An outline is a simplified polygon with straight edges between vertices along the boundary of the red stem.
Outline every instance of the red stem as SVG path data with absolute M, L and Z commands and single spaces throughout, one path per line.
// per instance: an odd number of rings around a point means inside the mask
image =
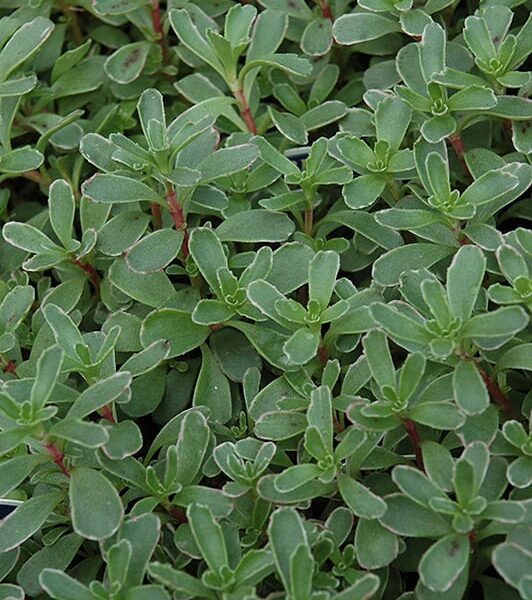
M 495 380 L 491 378 L 485 370 L 479 368 L 479 372 L 490 394 L 493 399 L 501 408 L 511 418 L 513 414 L 513 410 L 508 398 L 504 392 L 501 389 Z
M 175 229 L 183 231 L 184 237 L 182 248 L 182 252 L 185 259 L 189 256 L 188 237 L 189 239 L 188 232 L 186 228 L 186 222 L 182 206 L 178 200 L 175 190 L 171 185 L 167 189 L 167 196 L 168 208 L 174 223 Z
M 166 65 L 170 63 L 170 52 L 167 40 L 164 31 L 162 23 L 160 6 L 159 4 L 159 0 L 151 0 L 151 16 L 153 29 L 158 38 L 158 42 L 161 48 L 163 65 L 164 63 Z
M 234 91 L 234 95 L 236 100 L 239 106 L 241 115 L 247 126 L 249 132 L 256 136 L 257 132 L 257 128 L 247 101 L 247 99 L 242 89 Z
M 9 360 L 5 366 L 3 367 L 3 371 L 6 373 L 10 373 L 14 375 L 15 377 L 19 377 L 18 376 L 16 369 L 16 362 L 12 360 Z
M 472 177 L 464 157 L 466 150 L 463 140 L 460 134 L 454 134 L 449 136 L 449 141 L 466 174 L 470 177 Z
M 333 416 L 333 428 L 336 433 L 340 434 L 346 429 L 343 425 L 338 419 L 335 413 Z
M 81 262 L 79 259 L 72 258 L 71 261 L 88 275 L 90 281 L 93 286 L 97 296 L 99 296 L 100 284 L 100 277 L 96 269 L 90 264 Z
M 162 220 L 161 209 L 160 205 L 156 202 L 152 202 L 150 205 L 151 209 L 153 229 L 162 229 Z
M 327 0 L 322 0 L 319 2 L 322 12 L 323 18 L 330 20 L 331 22 L 335 21 L 331 10 Z
M 51 456 L 54 462 L 67 477 L 70 477 L 70 472 L 64 462 L 64 453 L 60 450 L 51 442 L 44 443 L 44 447 Z
M 421 448 L 421 439 L 418 432 L 415 422 L 408 418 L 403 420 L 404 425 L 409 437 L 416 459 L 417 466 L 421 471 L 425 472 L 425 470 Z
M 50 185 L 49 181 L 46 181 L 42 174 L 35 170 L 31 170 L 20 174 L 20 176 L 31 181 L 43 186 L 47 187 Z
M 318 356 L 321 364 L 324 365 L 327 363 L 329 357 L 328 352 L 325 346 L 321 345 L 318 349 Z
M 112 409 L 109 405 L 105 405 L 101 410 L 101 414 L 103 418 L 110 422 L 114 424 L 116 423 L 116 421 L 113 414 Z
M 183 510 L 179 507 L 173 506 L 171 505 L 167 507 L 167 512 L 176 520 L 180 523 L 187 523 L 188 521 L 187 517 Z

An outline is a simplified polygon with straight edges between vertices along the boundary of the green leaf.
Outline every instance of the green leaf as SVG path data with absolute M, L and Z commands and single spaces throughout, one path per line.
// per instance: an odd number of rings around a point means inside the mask
M 15 79 L 11 79 L 6 82 L 0 84 L 0 97 L 18 96 L 26 94 L 36 87 L 38 81 L 36 76 L 32 75 L 23 77 Z
M 340 264 L 340 260 L 338 254 L 332 251 L 321 251 L 316 253 L 310 262 L 309 267 L 309 297 L 311 301 L 316 300 L 323 311 L 329 305 L 332 295 L 336 279 Z
M 224 37 L 229 40 L 232 47 L 236 47 L 239 45 L 248 41 L 251 28 L 257 14 L 257 9 L 253 6 L 247 6 L 235 5 L 226 13 L 224 32 Z
M 318 465 L 314 464 L 302 464 L 289 467 L 276 477 L 274 483 L 276 489 L 281 492 L 290 492 L 310 481 L 319 477 L 323 470 Z
M 419 243 L 414 242 L 391 250 L 377 259 L 373 266 L 373 276 L 377 283 L 384 286 L 390 286 L 397 285 L 402 274 L 409 270 L 421 269 L 425 267 L 430 267 L 444 258 L 454 252 L 454 248 L 446 246 L 426 243 L 421 242 Z
M 395 370 L 385 334 L 381 330 L 372 329 L 363 339 L 364 353 L 366 357 L 372 377 L 376 381 L 380 388 L 388 387 L 395 391 L 396 387 L 396 379 Z
M 514 306 L 500 308 L 494 311 L 473 316 L 464 326 L 461 331 L 462 336 L 468 338 L 495 338 L 503 336 L 510 336 L 522 330 L 528 324 L 529 318 L 521 307 Z
M 105 429 L 109 439 L 104 443 L 103 451 L 112 459 L 121 460 L 138 452 L 141 448 L 143 444 L 142 435 L 140 429 L 134 421 L 123 421 Z
M 65 180 L 56 180 L 51 185 L 49 191 L 49 210 L 50 222 L 55 233 L 59 239 L 62 245 L 66 247 L 72 239 L 74 215 L 75 215 L 75 202 L 71 187 Z
M 74 402 L 67 413 L 67 417 L 73 419 L 82 419 L 103 407 L 122 397 L 129 392 L 132 379 L 130 373 L 126 372 L 114 374 L 97 382 L 83 391 Z
M 0 432 L 0 455 L 4 455 L 14 449 L 20 444 L 28 437 L 28 433 L 22 429 L 13 428 L 5 431 Z
M 39 582 L 39 577 L 44 568 L 66 569 L 78 552 L 83 540 L 76 533 L 71 533 L 61 537 L 51 545 L 45 546 L 32 555 L 24 564 L 17 575 L 17 581 L 24 589 L 27 594 L 34 596 L 42 592 L 41 586 Z
M 310 404 L 307 413 L 307 418 L 309 426 L 315 428 L 319 433 L 329 452 L 332 452 L 333 444 L 333 434 L 332 409 L 330 388 L 324 384 L 312 391 Z
M 51 597 L 60 600 L 86 600 L 90 594 L 89 588 L 84 585 L 72 577 L 64 573 L 63 570 L 48 568 L 44 568 L 39 577 L 40 584 Z
M 0 53 L 0 81 L 5 81 L 11 73 L 36 54 L 51 34 L 54 28 L 54 24 L 49 19 L 39 16 L 32 20 L 23 24 L 11 37 L 5 45 Z
M 502 244 L 497 250 L 496 255 L 501 270 L 508 281 L 513 282 L 520 277 L 528 277 L 528 268 L 524 259 L 523 256 L 512 247 L 506 244 Z
M 528 120 L 530 117 L 530 113 L 532 102 L 530 99 L 522 97 L 507 95 L 497 95 L 497 104 L 492 108 L 485 111 L 485 114 L 519 121 Z
M 411 499 L 428 508 L 432 498 L 440 498 L 447 499 L 447 497 L 438 486 L 431 481 L 425 474 L 415 468 L 403 465 L 400 465 L 394 468 L 392 475 L 393 480 L 397 485 L 401 491 L 408 495 Z
M 288 439 L 304 432 L 307 426 L 307 419 L 303 414 L 292 411 L 287 411 L 277 410 L 277 411 L 264 413 L 257 421 L 255 425 L 255 434 L 260 438 L 274 441 Z
M 63 419 L 51 427 L 49 435 L 72 442 L 86 448 L 95 449 L 104 445 L 109 439 L 109 435 L 104 427 L 98 424 L 85 422 L 79 419 Z
M 464 322 L 470 318 L 479 292 L 481 287 L 486 265 L 486 259 L 483 253 L 477 246 L 472 245 L 462 246 L 456 254 L 447 272 L 447 293 L 449 305 L 453 316 L 460 319 Z
M 455 368 L 453 372 L 453 388 L 455 400 L 465 413 L 469 415 L 475 415 L 483 413 L 489 405 L 489 395 L 485 385 L 478 369 L 473 361 L 461 361 Z
M 351 477 L 342 475 L 338 479 L 339 491 L 344 501 L 357 517 L 369 519 L 374 519 L 382 517 L 386 511 L 386 502 L 363 485 Z
M 529 550 L 516 544 L 507 542 L 499 545 L 494 549 L 492 561 L 494 566 L 503 579 L 511 585 L 524 591 L 519 594 L 521 598 L 529 596 L 524 593 L 528 577 L 523 574 L 529 573 L 532 565 L 532 561 Z
M 126 261 L 130 269 L 138 273 L 151 273 L 163 269 L 176 257 L 180 250 L 183 242 L 184 236 L 183 232 L 170 229 L 162 229 L 153 232 L 144 237 L 127 251 L 126 256 Z
M 287 215 L 283 213 L 260 209 L 256 209 L 237 213 L 229 217 L 216 228 L 216 234 L 221 241 L 251 242 L 279 242 L 288 239 L 294 230 L 294 223 Z
M 448 105 L 450 110 L 455 111 L 484 110 L 494 107 L 497 103 L 497 98 L 492 90 L 487 87 L 469 86 L 458 91 L 449 98 Z
M 58 491 L 53 491 L 37 495 L 25 501 L 19 506 L 7 517 L 0 522 L 0 553 L 6 552 L 18 546 L 39 530 L 55 508 L 63 499 L 63 494 Z
M 136 42 L 121 47 L 108 57 L 104 64 L 104 68 L 107 75 L 110 79 L 119 84 L 128 84 L 136 80 L 140 75 L 146 63 L 150 48 L 149 42 Z
M 300 175 L 300 171 L 294 163 L 270 144 L 267 140 L 261 137 L 254 137 L 253 141 L 259 150 L 261 159 L 267 164 L 281 173 L 288 176 L 298 177 Z
M 5 295 L 0 305 L 0 326 L 2 333 L 7 332 L 15 332 L 22 321 L 31 308 L 34 301 L 35 294 L 34 287 L 27 285 L 18 285 Z
M 101 87 L 105 80 L 105 74 L 103 68 L 105 60 L 104 56 L 94 55 L 86 58 L 74 67 L 65 72 L 55 81 L 51 87 L 51 91 L 55 99 L 66 98 L 94 91 Z
M 44 156 L 37 150 L 27 146 L 8 151 L 0 156 L 0 171 L 9 174 L 21 173 L 39 168 L 43 162 Z
M 453 430 L 457 429 L 463 425 L 465 421 L 465 417 L 460 412 L 454 404 L 443 402 L 423 402 L 415 405 L 409 412 L 409 417 L 420 424 L 426 425 L 435 429 L 448 430 Z
M 118 3 L 114 0 L 94 0 L 94 8 L 99 14 L 106 15 L 117 15 L 126 14 L 146 5 L 146 0 L 122 0 Z
M 431 190 L 435 198 L 441 203 L 447 203 L 451 195 L 451 189 L 449 181 L 449 164 L 445 157 L 435 151 L 427 155 L 425 162 L 425 170 L 427 175 Z
M 468 559 L 470 547 L 467 535 L 459 534 L 452 534 L 444 537 L 436 542 L 423 556 L 419 564 L 419 573 L 422 583 L 431 590 L 437 592 L 444 592 L 450 588 L 468 564 Z
M 53 304 L 47 304 L 43 311 L 46 320 L 53 332 L 56 340 L 58 344 L 67 356 L 75 360 L 79 361 L 78 348 L 85 346 L 82 335 L 81 334 L 69 315 L 68 315 L 60 308 Z
M 312 330 L 308 328 L 300 328 L 284 343 L 283 350 L 290 363 L 297 365 L 304 365 L 316 355 L 320 340 L 320 334 L 319 330 Z
M 276 68 L 280 69 L 292 75 L 304 77 L 310 75 L 312 68 L 311 63 L 306 59 L 293 54 L 272 54 L 267 56 L 258 58 L 247 62 L 245 66 L 241 71 L 240 78 L 250 70 L 258 66 L 262 66 Z
M 366 569 L 376 569 L 384 567 L 391 563 L 399 555 L 399 538 L 381 525 L 377 519 L 367 519 L 361 518 L 358 522 L 355 537 L 355 543 L 357 560 L 362 567 Z
M 357 579 L 355 583 L 337 594 L 336 595 L 336 600 L 365 600 L 372 597 L 376 593 L 380 585 L 380 581 L 378 577 L 372 573 L 368 573 Z
M 25 454 L 2 460 L 0 464 L 0 497 L 6 497 L 11 491 L 17 487 L 30 475 L 34 468 L 44 460 L 42 456 L 38 455 Z
M 211 299 L 203 299 L 198 302 L 192 314 L 192 320 L 196 323 L 202 325 L 211 325 L 221 323 L 230 319 L 234 316 L 234 311 L 222 301 Z
M 386 497 L 386 501 L 387 509 L 385 514 L 379 519 L 383 526 L 395 533 L 407 537 L 414 537 L 435 539 L 448 535 L 452 530 L 451 525 L 440 515 L 427 508 L 416 503 L 409 498 L 401 494 L 393 494 Z
M 221 295 L 221 290 L 217 276 L 218 269 L 221 267 L 227 267 L 227 259 L 219 238 L 213 230 L 209 228 L 203 227 L 194 229 L 190 235 L 189 246 L 190 252 L 199 270 L 211 288 L 219 295 Z
M 432 144 L 440 142 L 455 132 L 457 124 L 455 118 L 448 114 L 445 116 L 434 116 L 424 121 L 421 129 L 421 133 L 425 140 Z
M 522 456 L 510 464 L 507 470 L 508 481 L 517 488 L 528 488 L 532 483 L 532 459 L 526 456 Z
M 386 186 L 386 180 L 381 176 L 377 174 L 366 174 L 355 178 L 350 182 L 344 185 L 342 193 L 345 202 L 350 208 L 355 209 L 365 208 L 370 206 L 377 200 L 384 190 Z
M 82 188 L 82 192 L 84 196 L 96 202 L 107 203 L 128 203 L 142 201 L 155 202 L 164 206 L 165 202 L 157 193 L 144 183 L 131 178 L 113 174 L 98 174 L 83 183 Z
M 255 22 L 250 44 L 247 50 L 246 56 L 248 61 L 250 61 L 270 55 L 274 53 L 281 43 L 287 30 L 288 22 L 287 16 L 280 11 L 266 9 L 260 12 Z
M 194 482 L 201 471 L 201 467 L 205 458 L 210 440 L 211 433 L 206 419 L 203 414 L 197 411 L 189 411 L 185 416 L 182 421 L 179 437 L 176 445 L 178 458 L 175 479 L 183 486 L 187 486 Z
M 350 135 L 351 136 L 340 137 L 337 142 L 337 148 L 339 153 L 348 165 L 351 163 L 361 169 L 365 170 L 368 165 L 374 163 L 376 160 L 376 156 L 373 150 L 369 147 L 367 143 L 357 137 Z
M 23 250 L 38 254 L 57 250 L 60 248 L 50 240 L 46 235 L 36 228 L 28 223 L 16 222 L 12 221 L 7 223 L 3 226 L 2 233 L 5 240 L 12 245 Z
M 232 407 L 231 392 L 228 381 L 223 373 L 210 348 L 206 345 L 202 345 L 201 350 L 202 360 L 201 367 L 194 392 L 193 401 L 193 406 L 207 406 L 210 410 L 210 414 L 213 419 L 223 424 L 230 420 L 232 413 Z
M 210 155 L 197 166 L 201 173 L 201 182 L 206 183 L 241 171 L 246 169 L 254 163 L 258 156 L 258 150 L 254 144 L 243 144 L 218 150 Z
M 200 580 L 185 572 L 173 568 L 168 564 L 164 564 L 156 562 L 151 562 L 148 567 L 148 573 L 154 580 L 163 584 L 172 591 L 202 598 L 206 598 L 211 600 L 215 600 L 215 592 L 210 590 L 203 585 Z
M 269 106 L 269 113 L 276 128 L 288 139 L 299 145 L 307 144 L 308 136 L 303 123 L 301 119 L 296 116 L 289 113 L 282 113 Z
M 125 256 L 118 259 L 114 262 L 109 270 L 109 279 L 112 284 L 127 296 L 141 303 L 154 308 L 160 307 L 167 302 L 170 297 L 175 293 L 175 289 L 166 274 L 162 272 L 144 273 L 137 273 L 129 268 Z M 165 339 L 162 335 L 159 339 Z
M 403 101 L 398 98 L 384 98 L 378 105 L 375 111 L 375 125 L 378 140 L 383 140 L 388 142 L 392 150 L 396 150 L 400 147 L 410 123 L 412 113 L 409 107 Z
M 317 18 L 310 22 L 305 29 L 301 38 L 301 48 L 305 54 L 312 56 L 322 56 L 328 52 L 333 42 L 332 33 L 332 25 L 331 20 L 323 18 Z
M 518 186 L 519 180 L 509 172 L 502 169 L 497 169 L 486 172 L 473 182 L 463 193 L 461 197 L 462 202 L 478 206 L 495 201 L 507 194 Z
M 166 120 L 164 110 L 164 104 L 162 95 L 158 90 L 150 88 L 142 92 L 137 105 L 137 109 L 142 129 L 151 150 L 156 152 L 167 148 L 168 144 L 167 141 Z
M 187 514 L 194 539 L 201 552 L 202 556 L 209 567 L 214 573 L 218 573 L 219 569 L 228 565 L 228 556 L 222 529 L 215 520 L 209 508 L 198 504 L 193 504 L 187 509 Z
M 446 34 L 443 28 L 437 22 L 429 22 L 425 27 L 423 31 L 422 39 L 419 45 L 419 50 L 421 69 L 424 78 L 427 83 L 431 82 L 434 73 L 439 73 L 445 68 L 446 50 Z
M 376 322 L 381 325 L 386 332 L 394 338 L 415 342 L 421 344 L 426 344 L 431 340 L 432 336 L 422 324 L 390 306 L 379 303 L 375 303 L 370 306 L 371 315 Z
M 122 502 L 113 484 L 101 473 L 97 470 L 85 467 L 76 467 L 71 473 L 69 493 L 71 517 L 74 530 L 82 537 L 92 540 L 103 540 L 114 534 L 120 526 L 124 513 Z
M 290 577 L 292 594 L 294 598 L 308 598 L 311 593 L 312 585 L 312 578 L 314 562 L 311 552 L 307 545 L 300 544 L 293 553 L 290 559 Z
M 163 339 L 169 341 L 171 348 L 168 358 L 182 355 L 199 346 L 203 343 L 208 336 L 210 331 L 208 327 L 194 323 L 189 313 L 180 310 L 164 308 L 150 313 L 143 322 L 140 335 L 142 343 L 145 347 L 156 341 Z
M 399 397 L 402 399 L 407 400 L 411 398 L 414 394 L 423 377 L 426 363 L 425 358 L 422 354 L 417 353 L 415 354 L 410 354 L 406 359 L 400 372 L 399 379 Z
M 249 585 L 254 585 L 258 582 L 263 580 L 267 576 L 274 571 L 273 556 L 270 550 L 250 550 L 243 556 L 235 570 L 235 578 L 238 586 Z
M 333 29 L 333 34 L 335 39 L 339 44 L 346 45 L 350 45 L 377 39 L 390 33 L 400 31 L 400 26 L 398 22 L 381 15 L 368 13 L 344 14 L 334 22 Z
M 483 62 L 489 63 L 490 59 L 496 57 L 497 53 L 489 32 L 485 19 L 477 16 L 468 16 L 464 22 L 464 38 L 468 46 L 475 56 Z
M 220 518 L 227 517 L 232 511 L 234 507 L 232 498 L 226 495 L 223 491 L 199 485 L 192 485 L 185 488 L 175 495 L 173 500 L 173 504 L 183 507 L 187 507 L 193 504 L 201 504 L 210 509 L 215 518 Z
M 532 370 L 532 344 L 521 344 L 509 349 L 501 355 L 496 365 L 496 370 L 499 371 L 507 369 L 524 369 L 530 371 Z
M 176 34 L 183 45 L 209 65 L 216 71 L 223 76 L 223 67 L 221 63 L 212 48 L 200 32 L 192 20 L 191 16 L 187 10 L 182 9 L 178 10 L 171 10 L 168 14 L 170 23 Z
M 291 590 L 291 560 L 297 548 L 302 545 L 307 546 L 307 535 L 301 518 L 297 512 L 291 508 L 280 508 L 273 513 L 270 519 L 268 531 L 272 552 L 276 567 L 286 590 Z

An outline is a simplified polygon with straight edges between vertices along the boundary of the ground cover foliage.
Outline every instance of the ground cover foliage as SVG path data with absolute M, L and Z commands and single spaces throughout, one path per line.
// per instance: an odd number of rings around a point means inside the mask
M 261 0 L 257 5 L 223 0 L 77 0 L 0 0 L 0 268 L 0 498 L 25 501 L 0 524 L 0 599 L 51 598 L 61 600 L 270 599 L 305 600 L 532 598 L 530 382 L 532 359 L 529 320 L 532 303 L 530 205 L 532 134 L 531 79 L 525 65 L 532 43 L 531 2 L 427 0 Z

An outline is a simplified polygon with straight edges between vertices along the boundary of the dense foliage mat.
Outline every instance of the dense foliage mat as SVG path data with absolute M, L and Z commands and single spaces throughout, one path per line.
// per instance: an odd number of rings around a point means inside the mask
M 0 523 L 0 599 L 117 600 L 209 599 L 384 600 L 532 599 L 532 438 L 530 434 L 532 347 L 529 323 L 532 300 L 531 164 L 532 140 L 531 76 L 525 65 L 532 46 L 531 0 L 307 0 L 259 0 L 259 4 L 213 0 L 39 0 L 0 0 L 0 401 L 0 491 L 3 519 Z

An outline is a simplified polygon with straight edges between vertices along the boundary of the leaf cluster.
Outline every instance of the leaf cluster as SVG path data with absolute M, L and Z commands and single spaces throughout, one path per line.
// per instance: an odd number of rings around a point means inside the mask
M 532 248 L 530 186 L 532 179 L 532 81 L 527 62 L 532 48 L 531 0 L 262 0 L 242 3 L 229 0 L 0 0 L 0 515 L 0 599 L 115 600 L 389 600 L 532 599 L 531 494 Z

